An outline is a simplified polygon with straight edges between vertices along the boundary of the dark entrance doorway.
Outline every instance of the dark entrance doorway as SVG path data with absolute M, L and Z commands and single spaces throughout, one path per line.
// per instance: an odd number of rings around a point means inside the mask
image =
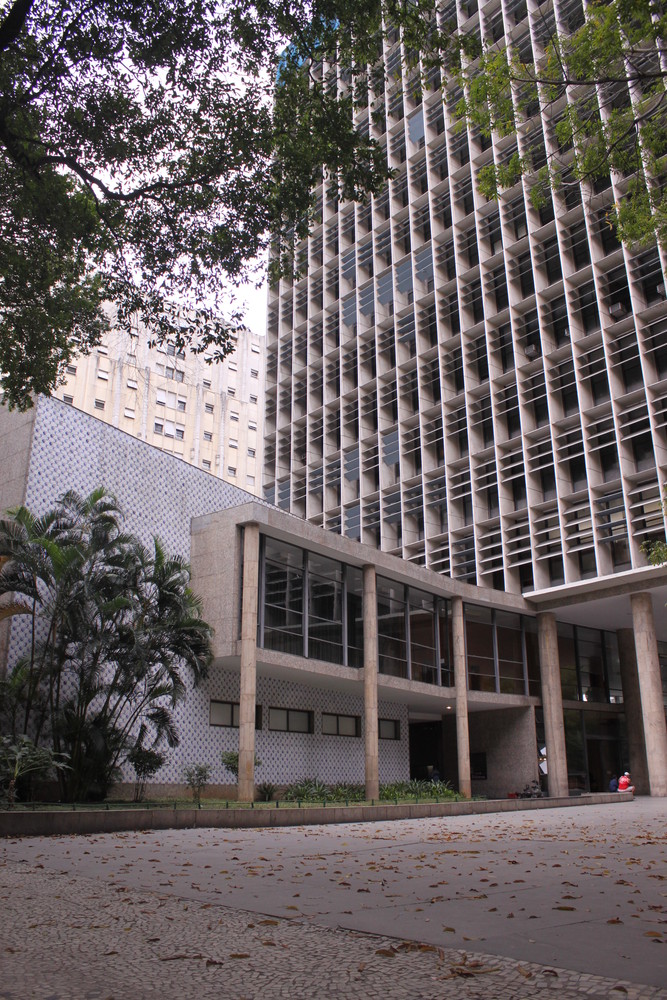
M 588 738 L 586 742 L 587 757 L 590 792 L 603 792 L 607 791 L 612 774 L 620 775 L 619 748 L 617 741 L 604 739 Z
M 410 778 L 418 780 L 431 779 L 434 767 L 442 777 L 444 772 L 443 749 L 443 726 L 442 721 L 412 722 L 409 727 Z

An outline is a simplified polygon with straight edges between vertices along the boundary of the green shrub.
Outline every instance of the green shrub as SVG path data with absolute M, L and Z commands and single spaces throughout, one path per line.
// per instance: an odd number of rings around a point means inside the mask
M 274 798 L 276 791 L 276 787 L 270 782 L 262 782 L 257 788 L 260 801 L 269 802 Z
M 285 790 L 284 797 L 286 801 L 315 801 L 324 800 L 327 796 L 328 786 L 317 779 L 311 778 L 304 778 L 299 781 L 291 784 Z
M 457 795 L 447 781 L 434 782 L 426 780 L 412 780 L 380 785 L 380 800 L 389 801 L 398 799 L 417 798 L 424 800 L 447 799 L 456 799 Z
M 138 802 L 143 799 L 146 783 L 149 778 L 153 777 L 162 766 L 167 758 L 166 755 L 156 750 L 145 748 L 138 744 L 127 754 L 127 760 L 134 769 L 136 776 L 134 792 L 134 801 Z
M 186 783 L 192 790 L 193 799 L 197 806 L 200 806 L 202 793 L 210 779 L 211 773 L 211 766 L 207 764 L 195 764 L 186 768 L 184 774 Z

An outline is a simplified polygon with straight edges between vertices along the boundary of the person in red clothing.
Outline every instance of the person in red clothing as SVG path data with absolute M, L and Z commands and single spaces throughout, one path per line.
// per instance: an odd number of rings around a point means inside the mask
M 618 792 L 625 791 L 634 792 L 635 788 L 631 783 L 631 778 L 630 773 L 626 771 L 618 780 Z

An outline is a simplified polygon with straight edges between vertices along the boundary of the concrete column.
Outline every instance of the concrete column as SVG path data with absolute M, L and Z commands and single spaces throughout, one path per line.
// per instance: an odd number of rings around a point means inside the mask
M 637 666 L 649 787 L 649 794 L 655 796 L 667 796 L 667 730 L 652 602 L 650 593 L 632 594 L 631 601 Z
M 569 795 L 563 713 L 557 630 L 555 616 L 549 612 L 541 612 L 537 616 L 540 668 L 548 773 L 547 778 L 549 795 L 553 797 Z
M 254 795 L 255 723 L 256 701 L 257 635 L 259 572 L 259 525 L 247 524 L 244 529 L 242 602 L 240 684 L 238 797 L 240 801 L 253 801 Z
M 379 799 L 378 693 L 377 688 L 378 660 L 377 601 L 375 567 L 369 564 L 363 567 L 363 631 L 364 653 L 364 721 L 365 743 L 365 793 L 367 799 Z
M 638 793 L 649 794 L 649 786 L 644 737 L 644 730 L 635 645 L 635 635 L 632 628 L 617 630 L 617 635 L 627 739 L 628 743 L 629 765 L 633 783 Z M 627 766 L 626 762 L 620 761 L 620 767 Z
M 471 797 L 471 780 L 467 689 L 467 678 L 463 608 L 463 600 L 455 596 L 452 600 L 452 635 L 456 706 L 456 726 L 459 793 L 467 798 Z

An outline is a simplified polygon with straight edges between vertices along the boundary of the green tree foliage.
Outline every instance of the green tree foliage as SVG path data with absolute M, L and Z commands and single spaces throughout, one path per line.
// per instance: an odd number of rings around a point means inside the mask
M 119 509 L 114 498 L 100 488 L 84 499 L 70 491 L 45 517 L 37 518 L 22 506 L 0 523 L 0 594 L 14 594 L 10 613 L 25 616 L 29 625 L 30 649 L 16 665 L 4 692 L 3 724 L 14 726 L 14 734 L 30 735 L 37 744 L 50 744 L 56 753 L 68 753 L 71 769 L 59 775 L 63 797 L 71 801 L 104 794 L 131 748 L 139 746 L 154 750 L 163 741 L 172 747 L 179 743 L 172 708 L 186 696 L 185 673 L 197 684 L 206 674 L 211 654 L 211 628 L 202 620 L 200 603 L 189 588 L 189 570 L 180 558 L 168 558 L 157 539 L 149 551 L 134 537 L 123 532 Z
M 556 188 L 581 182 L 604 187 L 612 170 L 621 193 L 609 211 L 609 224 L 617 228 L 619 237 L 628 244 L 653 242 L 667 243 L 667 196 L 665 192 L 667 141 L 667 108 L 662 43 L 667 27 L 667 11 L 654 0 L 591 0 L 580 15 L 573 11 L 557 33 L 553 12 L 544 13 L 537 32 L 542 40 L 534 50 L 524 34 L 507 47 L 475 36 L 459 37 L 461 60 L 458 76 L 464 92 L 457 110 L 483 137 L 520 135 L 518 150 L 510 144 L 504 160 L 485 166 L 480 172 L 480 188 L 487 197 L 494 197 L 526 175 L 538 208 L 549 186 Z M 544 150 L 541 127 L 535 132 L 532 120 L 540 108 L 554 119 L 554 147 Z
M 425 0 L 404 4 L 393 0 L 315 0 L 307 3 L 237 0 L 119 0 L 69 0 L 12 0 L 0 13 L 0 364 L 7 403 L 23 408 L 30 405 L 30 394 L 52 390 L 73 353 L 90 350 L 106 327 L 102 301 L 115 301 L 123 325 L 137 312 L 161 341 L 167 338 L 218 360 L 230 350 L 228 331 L 240 319 L 226 297 L 230 286 L 246 278 L 271 239 L 289 249 L 295 233 L 304 233 L 312 209 L 310 187 L 323 168 L 340 197 L 359 198 L 379 188 L 387 175 L 386 161 L 377 144 L 353 128 L 350 114 L 371 63 L 380 51 L 383 9 L 405 23 L 405 31 L 423 35 Z M 335 73 L 316 73 L 314 66 L 337 53 L 351 66 L 349 88 L 336 88 Z

